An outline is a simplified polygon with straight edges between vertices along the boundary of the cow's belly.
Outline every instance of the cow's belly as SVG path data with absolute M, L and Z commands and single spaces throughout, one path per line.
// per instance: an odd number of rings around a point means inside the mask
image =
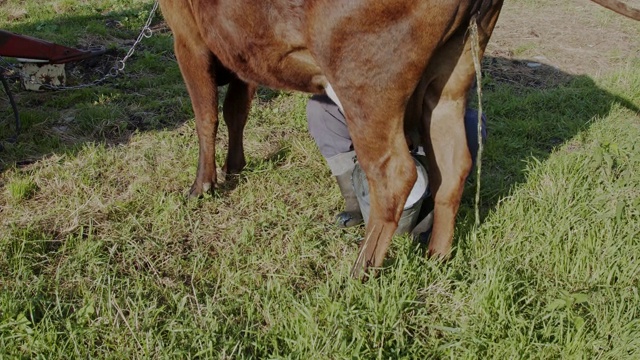
M 316 93 L 322 92 L 326 84 L 326 78 L 308 49 L 303 31 L 304 10 L 301 1 L 219 0 L 221 1 L 194 1 L 193 8 L 200 33 L 208 47 L 225 66 L 246 81 L 272 87 Z

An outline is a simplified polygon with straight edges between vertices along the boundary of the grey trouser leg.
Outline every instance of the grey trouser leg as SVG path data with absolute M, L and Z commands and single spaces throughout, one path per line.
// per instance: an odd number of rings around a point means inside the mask
M 354 157 L 353 144 L 347 127 L 346 120 L 339 108 L 331 99 L 325 95 L 313 95 L 307 105 L 307 116 L 309 131 L 318 146 L 321 153 L 325 158 L 334 176 L 338 176 L 354 168 Z

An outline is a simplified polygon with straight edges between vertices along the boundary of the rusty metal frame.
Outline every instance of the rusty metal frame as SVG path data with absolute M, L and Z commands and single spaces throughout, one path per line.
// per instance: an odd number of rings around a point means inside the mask
M 103 48 L 96 50 L 81 50 L 68 47 L 25 35 L 21 35 L 2 30 L 0 30 L 0 56 L 8 57 L 44 60 L 51 64 L 62 64 L 70 62 L 82 60 L 104 54 L 107 51 Z
M 79 50 L 32 37 L 13 33 L 8 31 L 0 30 L 0 56 L 27 59 L 40 60 L 44 63 L 53 64 L 65 64 L 71 62 L 83 60 L 104 54 L 107 51 L 103 48 L 96 50 Z M 0 71 L 0 80 L 8 97 L 14 114 L 15 122 L 15 134 L 6 141 L 10 142 L 16 142 L 21 130 L 21 124 L 19 112 L 14 98 L 4 74 Z M 3 147 L 0 143 L 0 151 Z
M 18 109 L 13 96 L 10 90 L 9 86 L 3 73 L 0 71 L 0 80 L 9 99 L 11 106 L 13 110 L 15 121 L 15 134 L 6 141 L 13 143 L 16 142 L 21 130 L 21 123 L 19 114 Z M 0 150 L 2 150 L 2 146 L 0 143 Z

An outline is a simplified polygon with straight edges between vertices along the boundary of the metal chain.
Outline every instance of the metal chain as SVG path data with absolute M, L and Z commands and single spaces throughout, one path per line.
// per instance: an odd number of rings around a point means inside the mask
M 6 79 L 21 78 L 20 71 L 15 64 L 11 63 L 4 58 L 0 56 L 0 71 L 1 69 L 5 78 Z
M 114 78 L 123 73 L 127 62 L 134 53 L 138 45 L 143 39 L 150 38 L 153 34 L 150 26 L 157 10 L 159 6 L 158 0 L 156 0 L 152 8 L 145 24 L 134 42 L 129 49 L 126 55 L 120 60 L 116 61 L 115 65 L 101 78 L 93 81 L 89 83 L 72 86 L 57 86 L 48 84 L 38 83 L 31 79 L 14 65 L 9 63 L 5 59 L 2 60 L 7 66 L 0 64 L 0 68 L 12 71 L 18 74 L 25 81 L 33 84 L 40 85 L 41 88 L 56 91 L 82 89 L 99 85 L 108 80 Z
M 152 21 L 158 8 L 159 4 L 159 0 L 155 0 L 154 4 L 147 20 L 144 26 L 138 36 L 136 40 L 122 60 L 116 63 L 116 65 L 110 70 L 114 71 L 114 76 L 117 76 L 117 74 L 124 71 L 127 60 L 132 56 L 135 51 L 136 46 L 145 38 L 150 38 L 152 35 L 152 31 L 150 27 Z

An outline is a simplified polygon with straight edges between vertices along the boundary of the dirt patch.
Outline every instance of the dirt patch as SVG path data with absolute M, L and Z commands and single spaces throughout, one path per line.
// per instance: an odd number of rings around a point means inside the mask
M 505 2 L 500 18 L 486 52 L 487 57 L 506 59 L 504 63 L 490 65 L 504 68 L 510 72 L 502 76 L 512 81 L 538 86 L 547 81 L 556 82 L 564 79 L 556 77 L 561 73 L 599 76 L 608 73 L 612 68 L 640 63 L 640 23 L 626 18 L 586 0 L 569 0 L 561 2 L 546 0 L 527 1 L 523 0 L 515 0 Z M 548 65 L 544 67 L 548 73 L 541 77 L 533 62 Z M 640 7 L 640 0 L 624 0 L 631 5 Z M 518 60 L 518 63 L 508 64 L 506 60 Z M 514 70 L 515 79 L 511 78 L 510 70 Z M 554 73 L 549 68 L 559 70 Z
M 528 60 L 524 61 L 511 58 L 511 54 L 496 56 L 486 56 L 483 61 L 483 73 L 486 78 L 487 74 L 494 82 L 501 83 L 506 83 L 511 86 L 516 90 L 519 88 L 532 88 L 541 89 L 557 87 L 570 81 L 573 76 L 555 67 L 546 65 L 539 59 Z M 486 88 L 492 87 L 490 85 Z

